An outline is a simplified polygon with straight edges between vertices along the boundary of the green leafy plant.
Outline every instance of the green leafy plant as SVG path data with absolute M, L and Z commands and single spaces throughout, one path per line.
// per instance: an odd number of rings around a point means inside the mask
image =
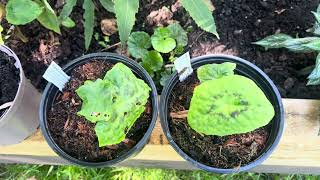
M 123 44 L 127 41 L 133 27 L 135 20 L 135 15 L 138 11 L 139 7 L 139 0 L 100 0 L 101 5 L 108 11 L 115 14 L 117 20 L 117 24 L 119 31 L 120 39 Z M 84 15 L 84 24 L 85 32 L 84 30 L 85 38 L 85 46 L 87 50 L 91 43 L 93 35 L 95 14 L 94 11 L 95 7 L 92 0 L 83 0 L 83 9 L 85 10 Z M 66 0 L 66 3 L 63 8 L 60 14 L 59 19 L 61 23 L 67 21 L 71 22 L 69 17 L 73 9 L 77 2 L 77 0 Z
M 158 27 L 151 38 L 151 42 L 154 49 L 162 53 L 168 53 L 172 51 L 176 46 L 176 41 L 170 36 L 172 35 L 171 31 L 167 28 L 160 27 L 159 29 Z
M 77 114 L 85 117 L 89 121 L 96 124 L 95 131 L 98 138 L 99 144 L 100 147 L 117 144 L 121 142 L 125 139 L 126 134 L 144 111 L 145 110 L 145 106 L 149 97 L 150 87 L 142 80 L 137 78 L 133 73 L 130 68 L 121 63 L 117 63 L 112 69 L 108 71 L 103 79 L 98 79 L 95 81 L 87 81 L 80 87 L 76 91 L 77 95 L 83 100 L 81 109 Z
M 233 72 L 236 66 L 234 63 L 224 63 L 222 64 L 210 64 L 202 66 L 197 70 L 199 79 L 201 80 L 201 84 L 194 89 L 193 97 L 192 97 L 187 119 L 190 127 L 201 134 L 222 136 L 249 132 L 266 125 L 271 121 L 275 114 L 273 107 L 263 92 L 252 80 L 240 75 L 235 75 Z
M 58 19 L 54 11 L 50 5 L 47 1 L 48 0 L 9 0 L 7 4 L 6 5 L 6 18 L 9 23 L 15 25 L 24 25 L 31 22 L 36 19 L 45 27 L 48 29 L 55 31 L 56 33 L 60 33 L 60 29 Z
M 312 12 L 315 16 L 317 21 L 316 22 L 313 28 L 309 29 L 308 31 L 313 33 L 316 37 L 295 38 L 291 36 L 284 34 L 280 33 L 278 34 L 272 35 L 261 40 L 253 43 L 254 44 L 262 46 L 266 48 L 266 50 L 274 48 L 285 48 L 289 50 L 290 51 L 297 53 L 307 53 L 314 52 L 318 53 L 318 55 L 316 59 L 316 64 L 313 71 L 311 73 L 308 77 L 308 81 L 307 85 L 319 85 L 320 83 L 320 36 L 320 22 L 320 5 L 317 10 L 317 12 Z M 310 67 L 307 68 L 310 69 Z
M 175 56 L 183 53 L 185 47 L 188 43 L 188 38 L 187 34 L 184 30 L 179 23 L 174 23 L 166 27 L 160 27 L 156 29 L 154 33 L 151 37 L 145 32 L 134 32 L 130 35 L 127 43 L 129 52 L 131 55 L 139 61 L 141 61 L 141 65 L 145 68 L 152 77 L 156 75 L 160 76 L 159 80 L 161 85 L 165 85 L 164 84 L 166 78 L 162 78 L 162 76 L 167 76 L 169 71 L 164 68 L 165 61 L 163 59 L 162 54 L 169 54 L 170 56 L 168 60 L 172 62 L 175 58 Z

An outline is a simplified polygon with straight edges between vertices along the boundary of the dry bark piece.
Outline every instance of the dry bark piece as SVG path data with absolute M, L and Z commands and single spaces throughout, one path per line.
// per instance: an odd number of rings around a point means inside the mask
M 182 6 L 180 0 L 178 0 L 171 6 L 171 10 L 173 13 L 178 11 Z
M 153 26 L 165 26 L 172 23 L 173 19 L 172 21 L 173 13 L 166 7 L 164 5 L 161 9 L 154 11 L 153 11 L 147 16 L 147 20 L 146 20 L 148 25 Z
M 106 35 L 109 36 L 114 34 L 118 31 L 117 26 L 117 24 L 116 19 L 103 19 L 100 24 L 101 28 L 101 30 L 105 36 Z
M 172 112 L 170 113 L 170 117 L 174 119 L 186 119 L 188 115 L 188 110 L 184 110 L 186 111 Z

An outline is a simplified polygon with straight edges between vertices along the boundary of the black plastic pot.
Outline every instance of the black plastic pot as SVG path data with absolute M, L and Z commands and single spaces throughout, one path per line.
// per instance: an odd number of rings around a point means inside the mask
M 177 73 L 173 74 L 171 78 L 163 89 L 160 102 L 160 112 L 161 124 L 167 138 L 172 146 L 180 156 L 198 168 L 207 171 L 217 173 L 234 173 L 248 170 L 257 166 L 270 156 L 278 144 L 284 130 L 284 111 L 282 102 L 280 94 L 278 90 L 274 84 L 268 76 L 261 70 L 253 64 L 247 61 L 237 57 L 222 55 L 206 55 L 193 59 L 191 64 L 194 70 L 203 65 L 208 64 L 215 63 L 232 62 L 237 64 L 236 73 L 237 74 L 245 76 L 251 79 L 263 90 L 267 97 L 273 105 L 275 110 L 275 117 L 269 124 L 271 131 L 265 148 L 261 154 L 257 159 L 250 163 L 246 165 L 236 169 L 224 169 L 211 167 L 201 163 L 191 158 L 191 157 L 181 150 L 179 146 L 174 141 L 170 133 L 169 125 L 168 120 L 169 119 L 168 112 L 168 103 L 170 95 L 173 89 L 179 81 Z
M 41 100 L 39 113 L 40 125 L 43 134 L 47 142 L 52 149 L 61 157 L 77 165 L 85 166 L 90 167 L 104 167 L 114 165 L 131 157 L 135 155 L 140 152 L 147 142 L 155 125 L 158 113 L 158 98 L 157 91 L 152 79 L 148 74 L 139 64 L 132 60 L 126 57 L 119 55 L 111 53 L 96 53 L 92 54 L 89 54 L 76 59 L 71 62 L 63 67 L 64 72 L 70 74 L 74 68 L 84 64 L 91 60 L 99 60 L 108 61 L 115 64 L 116 63 L 121 62 L 130 68 L 137 76 L 143 80 L 150 86 L 152 90 L 151 95 L 153 114 L 151 123 L 147 131 L 143 137 L 134 147 L 124 154 L 117 158 L 109 161 L 103 162 L 90 162 L 82 161 L 73 157 L 69 155 L 57 145 L 50 134 L 47 121 L 47 111 L 51 109 L 52 104 L 56 97 L 59 91 L 52 83 L 48 84 L 45 89 Z

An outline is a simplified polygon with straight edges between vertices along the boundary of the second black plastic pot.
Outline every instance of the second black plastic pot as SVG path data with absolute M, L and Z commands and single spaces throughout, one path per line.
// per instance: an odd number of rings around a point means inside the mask
M 103 162 L 89 162 L 83 161 L 73 157 L 68 154 L 61 148 L 56 144 L 50 133 L 47 120 L 47 113 L 51 108 L 52 104 L 59 92 L 58 88 L 51 83 L 47 85 L 44 91 L 40 105 L 39 115 L 40 123 L 41 130 L 46 140 L 49 145 L 58 155 L 74 164 L 91 167 L 102 167 L 114 165 L 131 157 L 135 155 L 140 152 L 147 142 L 155 125 L 158 113 L 158 98 L 157 91 L 152 79 L 148 74 L 139 64 L 132 60 L 126 57 L 111 53 L 97 53 L 86 55 L 76 59 L 63 67 L 64 72 L 70 75 L 73 69 L 79 66 L 87 63 L 92 60 L 98 60 L 110 62 L 114 64 L 120 62 L 124 64 L 130 68 L 138 77 L 146 82 L 152 90 L 150 96 L 152 103 L 152 120 L 148 129 L 141 140 L 132 148 L 129 151 L 115 159 L 109 161 Z
M 219 63 L 229 62 L 236 63 L 237 67 L 235 71 L 236 74 L 242 75 L 247 77 L 254 81 L 262 90 L 270 101 L 274 107 L 275 111 L 275 115 L 273 119 L 269 124 L 271 130 L 266 146 L 263 151 L 258 158 L 250 163 L 239 168 L 233 169 L 224 169 L 208 166 L 199 162 L 192 158 L 185 152 L 184 152 L 174 140 L 170 132 L 169 123 L 168 108 L 168 104 L 170 95 L 174 88 L 180 88 L 176 86 L 179 81 L 178 73 L 173 74 L 167 84 L 164 88 L 161 95 L 160 106 L 160 112 L 161 124 L 165 134 L 170 143 L 177 153 L 192 164 L 198 168 L 202 169 L 206 171 L 217 173 L 234 173 L 248 170 L 257 166 L 270 156 L 278 144 L 282 135 L 284 128 L 284 111 L 282 102 L 280 94 L 278 90 L 274 84 L 268 76 L 261 70 L 258 67 L 251 63 L 238 57 L 222 55 L 207 55 L 196 58 L 192 60 L 192 66 L 195 71 L 199 67 L 206 64 Z

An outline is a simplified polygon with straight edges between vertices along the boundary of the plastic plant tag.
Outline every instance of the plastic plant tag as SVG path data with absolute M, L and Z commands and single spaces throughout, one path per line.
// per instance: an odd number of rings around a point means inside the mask
M 193 73 L 193 69 L 191 65 L 191 61 L 189 52 L 185 53 L 185 54 L 178 58 L 174 61 L 175 69 L 177 70 L 180 82 L 183 82 L 187 77 Z
M 43 77 L 45 79 L 49 82 L 53 83 L 61 92 L 65 86 L 65 85 L 70 79 L 70 77 L 63 71 L 59 65 L 57 65 L 53 60 L 52 62 L 44 74 Z

